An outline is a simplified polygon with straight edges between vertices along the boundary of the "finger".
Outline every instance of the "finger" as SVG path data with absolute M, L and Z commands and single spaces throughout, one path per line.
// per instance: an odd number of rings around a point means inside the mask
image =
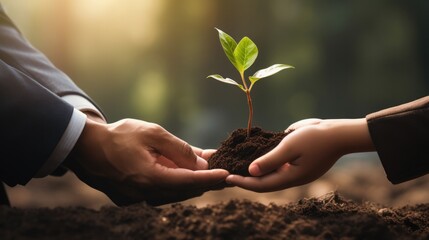
M 160 205 L 169 203 L 173 202 L 177 202 L 196 197 L 203 195 L 207 191 L 219 190 L 223 189 L 227 187 L 225 182 L 224 177 L 221 178 L 224 179 L 217 183 L 206 185 L 192 183 L 185 183 L 185 185 L 179 186 L 176 185 L 172 188 L 169 183 L 169 187 L 160 187 L 152 197 L 150 193 L 147 197 L 146 201 L 152 205 Z M 222 173 L 225 174 L 230 174 L 228 173 Z
M 214 149 L 203 149 L 196 147 L 192 146 L 192 148 L 194 152 L 197 156 L 202 157 L 202 158 L 207 160 L 208 159 L 217 151 Z
M 165 189 L 194 189 L 209 188 L 220 183 L 224 181 L 229 174 L 229 172 L 225 170 L 221 169 L 205 170 L 194 171 L 187 169 L 180 168 L 174 169 L 169 168 L 165 168 L 160 171 L 157 177 L 159 186 Z
M 298 167 L 286 164 L 280 168 L 276 171 L 264 176 L 260 177 L 245 177 L 238 175 L 229 175 L 226 179 L 226 183 L 231 185 L 240 187 L 249 190 L 257 192 L 267 192 L 276 191 L 288 188 L 299 185 L 305 183 L 301 179 L 302 175 L 300 175 Z
M 286 163 L 292 162 L 298 158 L 299 154 L 294 152 L 289 148 L 287 144 L 287 137 L 281 141 L 279 145 L 272 150 L 266 154 L 260 157 L 254 161 L 249 165 L 249 173 L 253 176 L 261 176 L 265 174 L 269 173 L 279 168 Z
M 157 136 L 159 141 L 155 141 L 154 146 L 157 151 L 162 155 L 174 162 L 178 167 L 185 168 L 193 170 L 202 169 L 208 169 L 208 163 L 204 159 L 200 157 L 195 154 L 192 147 L 186 142 L 163 129 L 163 131 Z
M 159 156 L 156 160 L 156 163 L 160 164 L 168 168 L 178 168 L 178 167 L 174 162 L 169 159 L 168 159 L 163 156 Z
M 200 147 L 191 146 L 194 153 L 198 156 L 202 157 L 203 149 L 199 148 Z
M 216 153 L 216 150 L 212 149 L 207 149 L 203 150 L 203 151 L 201 155 L 201 157 L 207 160 L 215 153 Z

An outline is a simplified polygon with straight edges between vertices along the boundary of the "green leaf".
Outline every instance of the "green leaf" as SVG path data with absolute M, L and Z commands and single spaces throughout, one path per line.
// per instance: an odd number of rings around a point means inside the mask
M 234 80 L 229 78 L 224 78 L 220 75 L 218 74 L 214 74 L 207 77 L 208 78 L 212 78 L 219 81 L 229 84 L 235 85 L 237 86 L 244 91 L 246 90 L 244 88 L 243 85 L 239 84 Z
M 217 28 L 215 29 L 218 31 L 219 35 L 220 42 L 224 51 L 226 55 L 233 65 L 237 68 L 234 55 L 234 51 L 237 45 L 236 41 L 229 35 L 221 30 Z
M 282 64 L 275 64 L 267 68 L 257 71 L 254 75 L 249 77 L 250 82 L 253 84 L 257 81 L 261 79 L 275 74 L 282 70 L 290 68 L 294 68 L 293 66 Z
M 243 37 L 237 45 L 234 51 L 234 55 L 237 69 L 241 74 L 253 64 L 257 57 L 258 53 L 258 49 L 257 47 L 250 38 L 246 37 Z

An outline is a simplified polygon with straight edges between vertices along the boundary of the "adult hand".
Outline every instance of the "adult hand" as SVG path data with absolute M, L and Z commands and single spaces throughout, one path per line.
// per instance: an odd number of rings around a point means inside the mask
M 141 201 L 154 205 L 159 205 L 183 200 L 201 195 L 206 191 L 216 188 L 218 184 L 224 182 L 228 172 L 220 169 L 212 170 L 207 170 L 208 163 L 204 160 L 215 151 L 196 148 L 176 137 L 157 124 L 131 119 L 122 120 L 112 124 L 106 124 L 90 115 L 82 134 L 75 147 L 72 157 L 65 163 L 78 177 L 89 185 L 107 194 L 116 205 L 126 205 Z
M 249 171 L 252 177 L 246 177 L 235 175 L 227 176 L 226 183 L 259 192 L 275 191 L 308 183 L 317 179 L 330 169 L 335 162 L 343 155 L 354 152 L 373 151 L 374 147 L 368 131 L 366 119 L 361 119 L 344 119 L 332 120 L 308 119 L 297 122 L 291 125 L 285 132 L 291 132 L 273 150 L 257 159 L 249 166 Z

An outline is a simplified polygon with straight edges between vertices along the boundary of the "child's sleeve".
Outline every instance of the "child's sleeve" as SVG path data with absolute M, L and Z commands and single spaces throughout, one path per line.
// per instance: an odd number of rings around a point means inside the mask
M 429 95 L 412 102 L 383 110 L 367 115 L 366 117 L 370 134 L 388 178 L 391 182 L 395 184 L 410 180 L 424 175 L 429 172 Z

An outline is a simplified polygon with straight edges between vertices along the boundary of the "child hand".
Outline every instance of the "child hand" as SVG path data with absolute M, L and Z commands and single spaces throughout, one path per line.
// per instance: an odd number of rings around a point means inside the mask
M 247 189 L 259 192 L 264 192 L 275 191 L 308 183 L 317 179 L 330 169 L 335 162 L 342 156 L 349 153 L 374 150 L 373 144 L 369 135 L 366 119 L 348 119 L 330 120 L 308 119 L 297 122 L 291 125 L 286 131 L 294 131 L 287 135 L 278 146 L 268 153 L 255 160 L 249 167 L 249 171 L 252 177 L 244 177 L 236 175 L 231 175 L 226 178 L 227 183 Z

